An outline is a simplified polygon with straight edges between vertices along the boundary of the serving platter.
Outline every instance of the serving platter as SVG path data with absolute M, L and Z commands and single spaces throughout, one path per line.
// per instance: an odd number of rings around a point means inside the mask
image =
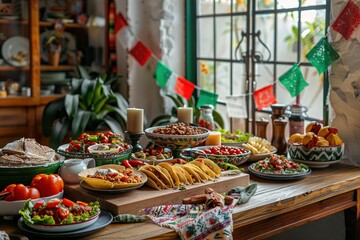
M 65 232 L 47 232 L 41 231 L 31 228 L 27 225 L 25 223 L 23 219 L 24 218 L 20 218 L 17 223 L 18 228 L 22 231 L 30 235 L 37 237 L 46 238 L 46 239 L 51 238 L 60 238 L 65 239 L 66 237 L 70 237 L 75 238 L 88 235 L 101 229 L 105 227 L 111 223 L 113 219 L 113 216 L 109 212 L 101 210 L 101 212 L 97 219 L 94 223 L 89 226 L 83 228 Z
M 254 175 L 258 177 L 273 180 L 287 180 L 285 181 L 292 180 L 296 180 L 301 179 L 305 177 L 311 173 L 311 169 L 309 168 L 304 172 L 291 174 L 291 173 L 282 174 L 274 173 L 266 173 L 260 172 L 255 170 L 255 162 L 248 167 L 249 172 Z
M 28 65 L 29 61 L 28 62 L 29 56 L 29 40 L 26 38 L 22 36 L 15 36 L 6 40 L 3 44 L 1 49 L 3 57 L 7 63 L 13 66 L 19 67 Z M 20 62 L 15 60 L 14 57 L 15 56 L 20 53 L 26 57 L 21 61 Z

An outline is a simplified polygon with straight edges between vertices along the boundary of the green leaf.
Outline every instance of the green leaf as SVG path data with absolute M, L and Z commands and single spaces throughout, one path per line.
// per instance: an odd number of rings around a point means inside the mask
M 96 103 L 95 102 L 94 110 L 95 114 L 99 113 L 100 112 L 107 101 L 108 99 L 109 98 L 105 96 L 101 99 Z
M 188 107 L 196 108 L 195 107 L 195 97 L 194 96 L 190 96 L 192 97 L 188 100 L 187 101 Z
M 56 121 L 54 125 L 54 127 L 51 133 L 49 145 L 51 148 L 56 149 L 60 146 L 62 142 L 65 138 L 67 136 L 68 132 L 71 122 L 69 119 L 65 119 L 63 122 L 59 120 Z
M 53 124 L 59 115 L 63 115 L 61 113 L 62 111 L 65 115 L 65 109 L 64 101 L 65 97 L 61 97 L 61 98 L 55 100 L 46 105 L 42 117 L 42 129 L 43 135 L 47 137 L 51 136 L 51 133 L 53 128 Z
M 78 65 L 77 68 L 79 76 L 79 78 L 86 79 L 91 79 L 91 76 L 90 75 L 84 67 L 80 65 Z
M 128 104 L 128 103 L 124 97 L 119 93 L 115 92 L 114 94 L 113 92 L 113 95 L 116 99 L 118 107 L 123 110 L 126 111 L 129 105 Z
M 119 133 L 123 135 L 124 135 L 124 133 L 119 123 L 117 123 L 117 121 L 113 118 L 109 116 L 106 116 L 104 119 L 105 123 L 109 126 L 114 133 Z
M 102 94 L 102 87 L 103 83 L 102 79 L 98 78 L 96 79 L 96 83 L 94 91 L 94 95 L 93 102 L 97 102 L 101 99 L 102 95 L 101 92 Z
M 111 91 L 110 87 L 106 85 L 102 85 L 102 88 L 104 95 L 108 97 L 109 96 Z
M 182 101 L 180 101 L 174 96 L 167 94 L 165 95 L 170 98 L 172 100 L 176 107 L 183 107 L 184 105 Z
M 67 94 L 65 97 L 65 108 L 67 113 L 70 118 L 73 118 L 76 113 L 77 113 L 79 104 L 79 95 L 77 95 Z
M 84 132 L 89 122 L 89 120 L 92 114 L 91 112 L 87 111 L 80 110 L 75 116 L 72 122 L 71 131 L 71 135 L 73 139 L 75 139 L 83 132 Z
M 115 112 L 125 120 L 127 119 L 127 110 L 123 110 L 119 108 L 109 105 L 108 106 L 107 104 L 106 109 L 110 110 L 110 112 Z
M 219 125 L 218 127 L 223 129 L 224 128 L 224 124 L 222 116 L 216 111 L 214 109 L 213 114 L 214 122 L 218 124 Z
M 81 89 L 81 94 L 84 98 L 85 103 L 87 107 L 90 107 L 92 103 L 94 95 L 94 89 L 96 82 L 88 79 L 85 79 L 82 84 Z
M 150 122 L 150 127 L 164 125 L 170 123 L 171 117 L 173 116 L 169 115 L 162 115 L 160 116 L 159 116 L 153 119 L 151 123 Z
M 70 93 L 73 94 L 80 94 L 81 92 L 81 87 L 84 80 L 85 79 L 82 79 L 72 78 L 70 84 L 71 86 L 70 91 L 71 89 Z

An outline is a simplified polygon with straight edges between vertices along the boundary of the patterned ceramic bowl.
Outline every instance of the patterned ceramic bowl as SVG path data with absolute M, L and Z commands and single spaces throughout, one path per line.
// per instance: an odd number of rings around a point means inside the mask
M 200 147 L 196 147 L 191 149 L 191 154 L 193 158 L 202 157 L 207 158 L 213 160 L 222 160 L 223 162 L 230 163 L 236 165 L 240 165 L 246 162 L 249 158 L 251 154 L 251 152 L 245 148 L 232 146 L 234 148 L 238 148 L 243 150 L 245 152 L 237 155 L 225 155 L 207 154 L 203 151 L 210 148 L 213 146 L 202 146 Z
M 201 129 L 204 129 L 204 133 L 195 135 L 173 135 L 165 134 L 153 133 L 153 131 L 160 127 L 153 127 L 145 130 L 145 133 L 148 139 L 152 142 L 160 146 L 170 148 L 168 149 L 175 150 L 184 149 L 190 147 L 194 147 L 199 145 L 205 141 L 209 134 L 209 130 L 208 130 L 204 128 Z
M 328 146 L 314 147 L 310 149 L 308 149 L 302 145 L 295 144 L 291 143 L 288 143 L 288 153 L 290 158 L 297 160 L 301 160 L 319 162 L 331 162 L 340 160 L 343 155 L 344 151 L 344 144 L 336 146 Z

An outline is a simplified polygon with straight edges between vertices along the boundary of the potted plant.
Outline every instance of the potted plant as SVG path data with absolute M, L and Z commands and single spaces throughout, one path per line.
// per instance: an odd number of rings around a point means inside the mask
M 196 102 L 194 97 L 190 98 L 190 100 L 186 101 L 180 96 L 178 95 L 171 95 L 167 94 L 166 97 L 170 98 L 173 102 L 173 106 L 171 110 L 171 114 L 167 114 L 161 115 L 153 119 L 150 125 L 151 127 L 156 126 L 169 124 L 170 123 L 176 121 L 177 117 L 177 108 L 180 107 L 186 106 L 194 108 L 193 109 L 193 118 L 195 123 L 199 122 L 200 115 L 200 111 L 196 106 Z M 215 127 L 216 128 L 224 129 L 224 122 L 221 115 L 217 112 L 218 111 L 213 110 L 213 115 Z
M 98 131 L 106 129 L 123 135 L 126 128 L 126 112 L 128 107 L 128 103 L 121 94 L 112 90 L 112 84 L 115 84 L 118 77 L 107 77 L 109 74 L 102 78 L 97 76 L 93 78 L 79 65 L 78 70 L 81 79 L 72 79 L 69 93 L 62 97 L 47 104 L 43 113 L 42 127 L 43 133 L 46 137 L 50 137 L 49 145 L 56 149 L 70 133 L 72 140 L 76 138 L 82 133 L 86 131 Z
M 46 43 L 46 48 L 48 55 L 48 60 L 50 65 L 54 66 L 58 66 L 60 58 L 62 46 L 63 38 L 62 34 L 60 33 L 55 32 L 55 33 L 48 36 L 48 39 Z

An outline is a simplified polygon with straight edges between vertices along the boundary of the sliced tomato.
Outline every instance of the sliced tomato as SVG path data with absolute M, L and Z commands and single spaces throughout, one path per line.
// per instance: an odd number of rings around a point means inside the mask
M 76 203 L 81 206 L 85 206 L 83 207 L 88 206 L 88 203 L 86 203 L 82 201 L 77 201 Z
M 70 212 L 69 209 L 64 208 L 60 207 L 58 209 L 59 216 L 63 219 L 66 219 Z
M 53 199 L 48 202 L 47 202 L 46 206 L 49 208 L 53 208 L 57 207 L 60 202 L 60 199 L 56 198 Z
M 42 206 L 44 205 L 44 201 L 43 200 L 39 200 L 41 201 L 36 202 L 34 206 L 34 209 L 37 210 Z
M 63 197 L 62 202 L 66 207 L 72 207 L 76 204 L 74 202 L 66 198 L 64 198 Z

